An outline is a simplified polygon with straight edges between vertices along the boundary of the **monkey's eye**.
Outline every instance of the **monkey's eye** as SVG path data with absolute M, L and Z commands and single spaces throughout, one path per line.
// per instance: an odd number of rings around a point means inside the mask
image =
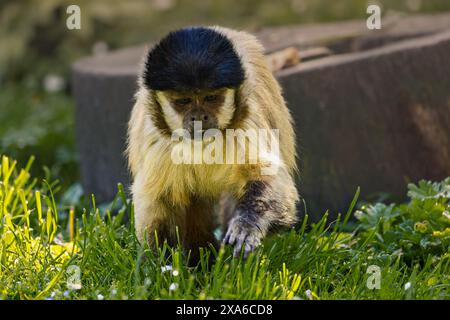
M 181 105 L 186 105 L 192 102 L 192 99 L 190 98 L 179 98 L 181 99 L 176 99 L 175 102 L 176 104 Z
M 183 106 L 188 104 L 192 102 L 192 99 L 190 98 L 179 98 L 181 99 L 176 99 L 175 102 L 177 105 L 181 105 Z
M 213 102 L 217 100 L 218 98 L 218 96 L 216 95 L 208 95 L 204 97 L 204 101 L 207 102 Z

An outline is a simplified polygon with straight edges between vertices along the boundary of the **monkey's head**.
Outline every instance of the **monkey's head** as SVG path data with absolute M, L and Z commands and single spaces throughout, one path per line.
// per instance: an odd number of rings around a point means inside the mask
M 236 110 L 235 92 L 243 82 L 245 75 L 241 60 L 229 39 L 224 35 L 213 29 L 196 27 L 178 30 L 169 34 L 150 50 L 146 58 L 144 72 L 142 78 L 143 84 L 152 94 L 158 110 L 153 110 L 152 116 L 155 123 L 161 130 L 171 131 L 178 129 L 185 129 L 192 133 L 195 121 L 201 121 L 203 130 L 212 128 L 225 129 L 230 125 Z

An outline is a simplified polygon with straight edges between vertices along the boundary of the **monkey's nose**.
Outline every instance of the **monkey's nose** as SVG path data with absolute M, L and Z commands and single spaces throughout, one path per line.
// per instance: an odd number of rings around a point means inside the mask
M 209 116 L 206 112 L 198 111 L 199 112 L 194 112 L 190 114 L 188 118 L 189 126 L 192 127 L 194 126 L 194 122 L 201 122 L 202 127 L 203 131 L 214 127 L 214 124 L 210 115 Z
M 201 119 L 197 119 L 196 117 L 191 117 L 191 119 L 190 119 L 192 122 L 197 121 L 208 121 L 208 117 L 209 118 L 207 115 L 203 115 L 205 116 L 201 117 Z
M 192 122 L 197 121 L 207 121 L 209 120 L 209 116 L 206 114 L 200 113 L 196 113 L 198 114 L 191 115 L 190 119 Z

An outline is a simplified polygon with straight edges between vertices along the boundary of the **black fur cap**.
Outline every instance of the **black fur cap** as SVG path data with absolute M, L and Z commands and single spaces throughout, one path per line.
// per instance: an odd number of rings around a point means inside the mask
M 175 90 L 212 89 L 226 87 L 237 87 L 244 81 L 245 75 L 241 62 L 230 40 L 222 34 L 214 30 L 202 27 L 193 27 L 178 30 L 170 33 L 148 52 L 143 77 L 144 83 L 149 89 L 158 90 Z

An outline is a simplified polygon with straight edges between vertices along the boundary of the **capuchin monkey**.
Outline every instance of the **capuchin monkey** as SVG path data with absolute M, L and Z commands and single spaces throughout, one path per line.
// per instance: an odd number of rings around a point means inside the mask
M 214 233 L 218 220 L 222 228 L 222 242 L 234 246 L 233 254 L 238 257 L 242 251 L 245 257 L 258 246 L 266 235 L 277 226 L 292 227 L 296 221 L 296 204 L 298 196 L 293 177 L 296 172 L 296 160 L 295 141 L 292 118 L 282 96 L 280 87 L 268 67 L 261 44 L 250 34 L 219 27 L 192 27 L 170 33 L 151 49 L 145 57 L 138 83 L 139 87 L 129 123 L 127 153 L 133 180 L 131 188 L 134 204 L 136 234 L 141 243 L 147 241 L 152 247 L 165 241 L 173 247 L 180 243 L 194 262 L 199 259 L 199 247 L 218 246 Z M 231 129 L 241 132 L 266 130 L 273 139 L 274 135 L 280 142 L 258 142 L 259 149 L 271 149 L 266 152 L 258 152 L 255 158 L 249 154 L 256 142 L 241 141 L 237 135 L 218 146 L 213 154 L 223 160 L 220 153 L 243 152 L 245 161 L 238 161 L 235 153 L 225 163 L 185 162 L 174 161 L 174 150 L 200 142 L 200 151 L 212 145 L 211 139 L 226 135 Z M 182 137 L 193 138 L 181 142 L 173 137 L 182 130 Z M 212 130 L 216 133 L 206 139 L 206 134 Z M 276 144 L 279 152 L 271 151 Z M 273 171 L 264 173 L 269 166 Z

